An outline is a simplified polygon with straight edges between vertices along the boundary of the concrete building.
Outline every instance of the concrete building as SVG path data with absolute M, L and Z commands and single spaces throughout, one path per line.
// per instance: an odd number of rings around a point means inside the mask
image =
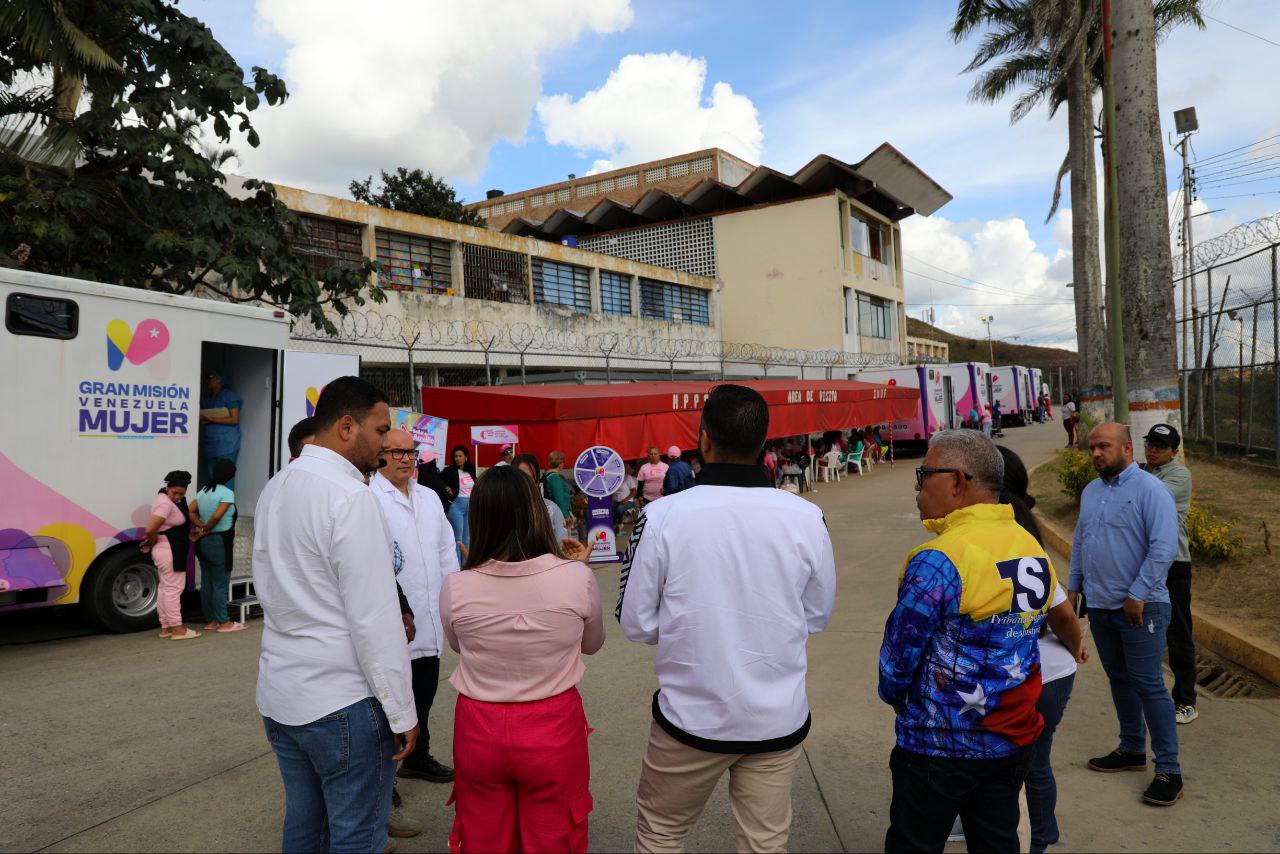
M 951 200 L 951 195 L 887 142 L 853 165 L 822 154 L 790 176 L 764 166 L 754 167 L 716 148 L 507 195 L 494 196 L 470 206 L 502 233 L 571 245 L 709 278 L 719 292 L 720 333 L 726 341 L 751 342 L 764 348 L 831 354 L 814 358 L 846 376 L 864 364 L 895 364 L 908 359 L 900 221 L 915 213 L 929 216 Z
M 906 340 L 907 348 L 907 361 L 915 363 L 947 363 L 949 359 L 949 344 L 933 339 L 912 336 L 908 336 Z
M 714 279 L 554 243 L 367 205 L 349 200 L 276 185 L 279 198 L 301 217 L 306 233 L 294 246 L 318 272 L 334 264 L 358 264 L 367 257 L 383 265 L 371 284 L 384 292 L 385 302 L 370 302 L 345 316 L 331 315 L 339 334 L 332 336 L 301 319 L 294 324 L 294 346 L 309 350 L 360 355 L 363 373 L 408 403 L 423 385 L 529 382 L 572 382 L 587 378 L 652 378 L 718 372 L 722 344 Z

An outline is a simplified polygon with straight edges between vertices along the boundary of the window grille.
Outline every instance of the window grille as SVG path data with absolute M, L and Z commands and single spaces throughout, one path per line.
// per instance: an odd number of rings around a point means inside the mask
M 477 210 L 478 215 L 483 219 L 487 221 L 491 217 L 491 212 L 490 208 L 481 208 Z
M 383 287 L 396 290 L 410 290 L 441 294 L 452 294 L 451 246 L 448 242 L 423 236 L 376 229 L 375 236 L 377 258 L 383 267 L 378 277 Z
M 575 194 L 578 199 L 587 198 L 597 194 L 597 184 L 593 182 L 591 183 L 582 184 L 576 187 Z
M 627 275 L 600 270 L 601 307 L 604 314 L 628 316 L 632 314 L 631 291 L 631 277 Z
M 579 239 L 579 248 L 653 265 L 714 278 L 717 271 L 713 228 L 711 218 L 701 218 L 638 228 L 614 234 L 597 235 Z
M 866 294 L 858 293 L 858 304 L 859 330 L 861 336 L 883 339 L 892 338 L 891 305 L 888 301 Z
M 634 173 L 627 175 L 618 177 L 616 181 L 618 189 L 624 189 L 633 188 L 638 185 L 638 174 Z
M 612 178 L 598 182 L 598 193 L 605 193 L 612 192 L 615 188 L 616 184 L 616 180 Z
M 667 176 L 667 170 L 665 166 L 652 169 L 646 170 L 644 174 L 646 183 L 653 183 L 665 180 Z
M 362 225 L 308 215 L 300 214 L 304 234 L 294 239 L 294 247 L 311 271 L 318 276 L 330 267 L 335 265 L 347 269 L 358 270 L 365 258 L 362 243 Z
M 528 276 L 528 256 L 521 254 L 493 248 L 463 243 L 465 297 L 512 303 L 529 303 Z
M 691 171 L 695 173 L 711 171 L 713 167 L 713 159 L 710 157 L 705 157 L 692 161 Z
M 533 258 L 533 282 L 534 304 L 566 307 L 578 312 L 589 313 L 591 309 L 590 286 L 589 272 L 587 268 L 553 262 L 544 259 Z
M 570 196 L 569 189 L 565 188 L 566 189 L 561 189 L 556 192 L 556 202 L 564 202 L 569 200 Z
M 677 284 L 642 278 L 640 282 L 641 298 L 641 316 L 645 318 L 692 324 L 709 325 L 708 295 L 707 291 Z
M 690 164 L 687 162 L 682 163 L 672 164 L 669 168 L 669 173 L 670 177 L 682 177 L 689 174 L 689 168 Z

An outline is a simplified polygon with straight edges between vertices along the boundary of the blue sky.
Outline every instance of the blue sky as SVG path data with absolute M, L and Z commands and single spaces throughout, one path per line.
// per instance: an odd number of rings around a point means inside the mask
M 264 65 L 285 77 L 294 96 L 286 107 L 254 114 L 264 145 L 243 157 L 237 171 L 340 195 L 351 178 L 400 165 L 430 169 L 454 182 L 465 199 L 478 199 L 490 186 L 514 191 L 585 173 L 601 160 L 620 166 L 716 143 L 780 170 L 793 171 L 821 152 L 856 161 L 887 139 L 955 195 L 955 200 L 929 219 L 914 217 L 903 224 L 910 314 L 932 303 L 942 326 L 966 334 L 986 334 L 977 317 L 997 313 L 997 335 L 1042 343 L 1071 343 L 1069 220 L 1045 221 L 1054 175 L 1066 148 L 1062 118 L 1049 122 L 1043 109 L 1009 127 L 1008 104 L 978 106 L 965 99 L 972 77 L 960 73 L 976 42 L 954 45 L 947 32 L 955 2 L 674 3 L 655 0 L 491 0 L 487 2 L 373 0 L 358 7 L 332 0 L 185 0 L 181 8 L 205 20 L 243 66 Z M 1280 79 L 1280 49 L 1212 21 L 1205 32 L 1176 31 L 1159 50 L 1162 115 L 1170 125 L 1173 110 L 1194 103 L 1203 129 L 1193 142 L 1203 158 L 1280 132 L 1280 117 L 1265 79 Z M 1206 0 L 1208 14 L 1280 43 L 1280 5 L 1268 0 Z M 1196 220 L 1202 236 L 1280 208 L 1278 194 L 1211 201 L 1215 213 Z M 1278 181 L 1217 189 L 1220 195 L 1280 190 Z

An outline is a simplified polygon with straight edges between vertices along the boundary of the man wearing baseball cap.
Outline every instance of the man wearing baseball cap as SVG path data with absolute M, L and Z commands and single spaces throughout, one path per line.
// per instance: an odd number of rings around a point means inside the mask
M 500 449 L 500 461 L 494 464 L 496 466 L 511 465 L 514 455 L 514 450 L 512 445 L 508 444 L 503 444 Z
M 683 491 L 696 485 L 695 480 L 691 466 L 681 458 L 681 452 L 678 446 L 672 445 L 667 449 L 668 467 L 663 482 L 663 495 L 668 496 Z
M 1178 724 L 1188 724 L 1198 717 L 1196 706 L 1196 663 L 1194 642 L 1192 636 L 1191 593 L 1191 568 L 1187 527 L 1187 518 L 1192 490 L 1192 477 L 1188 469 L 1177 460 L 1180 438 L 1178 430 L 1169 424 L 1155 424 L 1144 437 L 1146 469 L 1158 478 L 1173 495 L 1177 511 L 1179 532 L 1177 556 L 1170 567 L 1166 582 L 1169 593 L 1172 613 L 1167 635 L 1169 663 L 1174 676 L 1172 695 L 1176 710 L 1175 717 Z

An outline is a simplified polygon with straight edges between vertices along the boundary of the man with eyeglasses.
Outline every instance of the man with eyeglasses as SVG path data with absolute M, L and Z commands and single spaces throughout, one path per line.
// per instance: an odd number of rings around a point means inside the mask
M 897 742 L 890 758 L 893 792 L 885 851 L 942 851 L 958 815 L 971 851 L 1018 852 L 1019 794 L 1030 765 L 1032 747 L 1044 725 L 1037 707 L 1041 686 L 1038 634 L 1050 608 L 1067 601 L 1044 549 L 1014 518 L 1012 505 L 998 503 L 1004 476 L 1004 459 L 989 438 L 972 430 L 944 430 L 931 437 L 924 464 L 916 469 L 916 503 L 925 528 L 938 536 L 909 553 L 899 584 L 897 603 L 886 624 L 879 662 L 879 696 L 895 709 Z
M 459 569 L 452 530 L 439 499 L 433 491 L 420 485 L 414 477 L 420 450 L 411 435 L 403 430 L 396 429 L 387 433 L 380 458 L 386 463 L 370 480 L 370 487 L 378 499 L 394 543 L 396 578 L 414 614 L 416 629 L 409 645 L 414 698 L 421 730 L 416 751 L 402 763 L 398 776 L 444 783 L 453 780 L 453 770 L 431 757 L 428 727 L 428 717 L 439 679 L 440 656 L 443 646 L 443 628 L 439 613 L 439 597 L 444 578 Z

